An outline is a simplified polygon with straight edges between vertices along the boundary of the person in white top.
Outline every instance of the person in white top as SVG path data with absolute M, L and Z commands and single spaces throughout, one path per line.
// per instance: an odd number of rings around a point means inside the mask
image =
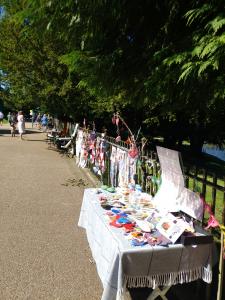
M 3 124 L 3 121 L 4 115 L 0 110 L 0 126 L 4 125 Z
M 18 121 L 17 125 L 21 140 L 22 138 L 23 140 L 23 135 L 25 132 L 25 122 L 23 114 L 23 112 L 21 111 L 18 112 L 17 121 Z

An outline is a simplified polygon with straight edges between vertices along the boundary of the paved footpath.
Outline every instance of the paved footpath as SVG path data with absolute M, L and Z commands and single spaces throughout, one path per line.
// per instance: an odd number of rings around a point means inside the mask
M 44 140 L 46 135 L 36 130 L 32 130 L 28 128 L 25 140 L 21 141 L 18 137 L 11 138 L 7 124 L 0 128 L 0 300 L 16 300 L 34 300 L 38 299 L 49 300 L 93 300 L 101 298 L 102 288 L 96 269 L 95 264 L 91 263 L 92 259 L 86 238 L 85 231 L 77 226 L 82 199 L 84 187 L 76 185 L 80 178 L 91 186 L 91 182 L 84 172 L 76 167 L 74 160 L 61 155 L 56 151 L 50 149 Z
M 84 187 L 83 182 L 88 187 L 92 187 L 96 184 L 87 172 L 76 167 L 74 160 L 60 154 L 53 148 L 49 148 L 45 141 L 46 134 L 34 129 L 29 128 L 30 124 L 28 122 L 25 140 L 20 141 L 19 137 L 12 138 L 7 124 L 0 128 L 0 300 L 101 300 L 102 286 L 96 270 L 96 266 L 93 262 L 85 231 L 77 226 L 83 194 Z M 131 289 L 131 296 L 132 300 L 146 300 L 150 292 L 149 289 Z M 177 298 L 177 288 L 167 294 L 168 300 L 189 299 L 190 286 L 186 285 L 187 293 L 183 289 L 179 292 L 182 296 Z M 198 299 L 192 296 L 192 300 Z

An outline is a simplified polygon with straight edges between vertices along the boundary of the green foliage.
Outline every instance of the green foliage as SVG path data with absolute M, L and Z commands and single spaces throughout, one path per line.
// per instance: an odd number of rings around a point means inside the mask
M 225 105 L 224 100 L 225 22 L 224 1 L 162 1 L 108 0 L 84 1 L 80 0 L 50 1 L 19 0 L 15 1 L 5 0 L 0 3 L 6 7 L 6 15 L 0 21 L 0 68 L 7 74 L 5 79 L 9 84 L 11 90 L 0 92 L 6 103 L 17 106 L 43 106 L 51 113 L 80 120 L 85 117 L 98 119 L 99 123 L 105 118 L 108 120 L 111 113 L 117 110 L 131 120 L 131 129 L 135 129 L 143 123 L 147 132 L 161 135 L 174 144 L 188 138 L 193 144 L 211 141 L 220 143 L 224 140 L 225 130 L 223 123 Z

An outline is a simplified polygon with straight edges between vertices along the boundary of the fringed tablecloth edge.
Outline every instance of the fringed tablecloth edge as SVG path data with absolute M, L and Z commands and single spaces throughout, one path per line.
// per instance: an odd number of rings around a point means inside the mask
M 123 286 L 125 287 L 132 288 L 144 287 L 153 288 L 153 289 L 158 286 L 168 286 L 178 284 L 186 283 L 197 280 L 197 279 L 201 279 L 207 283 L 211 283 L 212 279 L 212 272 L 211 268 L 207 268 L 202 266 L 191 270 L 185 270 L 177 272 L 170 273 L 164 274 L 160 274 L 149 276 L 135 276 L 125 275 L 124 278 L 124 282 Z M 123 288 L 119 293 L 119 294 L 123 294 L 124 290 Z

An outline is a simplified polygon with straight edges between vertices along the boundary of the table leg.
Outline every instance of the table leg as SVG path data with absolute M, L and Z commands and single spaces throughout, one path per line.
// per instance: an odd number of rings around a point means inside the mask
M 171 287 L 172 286 L 166 286 L 168 287 L 164 287 L 161 289 L 158 287 L 154 289 L 147 299 L 148 300 L 153 300 L 157 298 L 159 295 L 163 300 L 167 300 L 169 299 L 165 296 L 167 292 L 168 292 Z

